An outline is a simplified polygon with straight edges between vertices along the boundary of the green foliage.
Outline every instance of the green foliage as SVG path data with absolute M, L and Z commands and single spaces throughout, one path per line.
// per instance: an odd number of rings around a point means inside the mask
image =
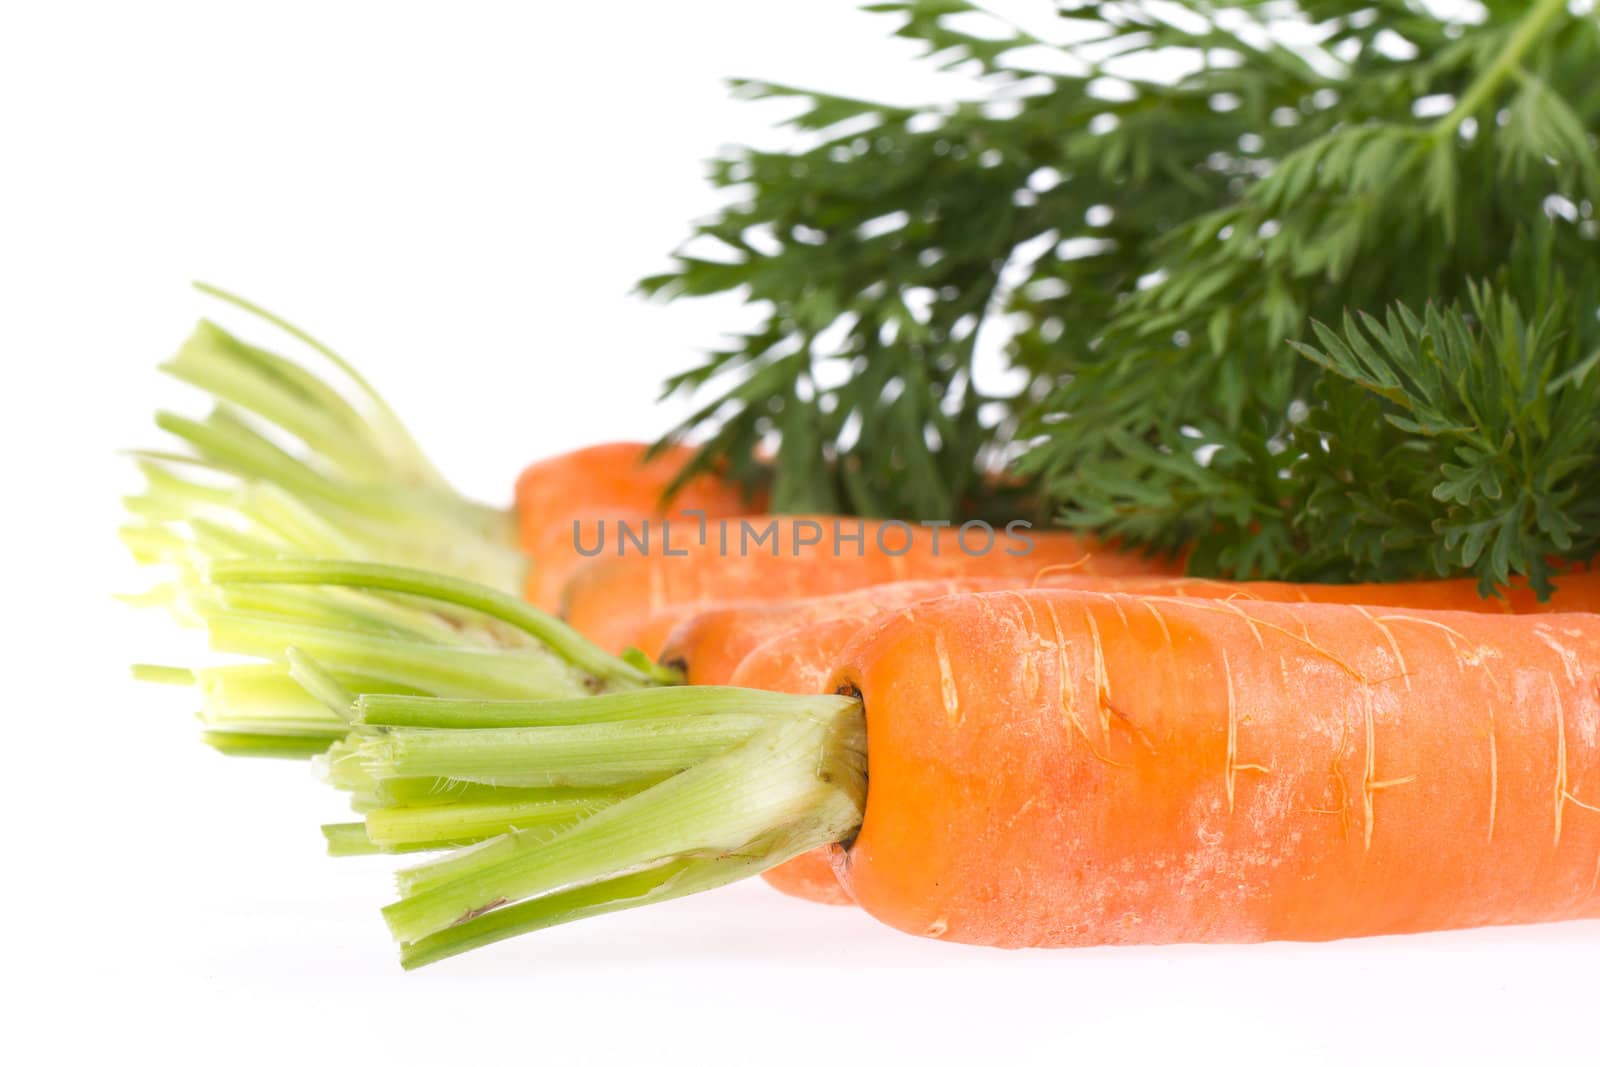
M 741 197 L 695 232 L 715 253 L 687 256 L 642 288 L 666 296 L 737 292 L 764 309 L 762 324 L 667 385 L 714 395 L 675 434 L 710 429 L 701 457 L 752 477 L 771 448 L 776 507 L 929 517 L 1016 509 L 1015 485 L 987 475 L 1006 458 L 1045 512 L 1068 524 L 1160 550 L 1190 549 L 1193 568 L 1206 573 L 1341 580 L 1469 571 L 1492 583 L 1520 573 L 1544 586 L 1547 556 L 1594 554 L 1600 522 L 1592 507 L 1595 459 L 1580 411 L 1592 400 L 1600 194 L 1600 21 L 1560 0 L 1485 3 L 1478 23 L 1448 20 L 1409 0 L 1072 4 L 1061 11 L 1073 43 L 1055 45 L 991 17 L 986 34 L 969 29 L 980 11 L 962 0 L 874 4 L 940 64 L 974 67 L 993 91 L 986 99 L 908 109 L 751 82 L 747 94 L 802 101 L 793 125 L 812 139 L 797 151 L 738 150 L 714 163 L 712 181 Z M 1005 353 L 1023 386 L 990 396 L 972 381 L 975 340 L 985 330 L 1010 331 Z
M 1537 318 L 1529 318 L 1510 294 L 1474 286 L 1466 310 L 1428 308 L 1420 315 L 1398 305 L 1382 321 L 1370 315 L 1347 317 L 1341 332 L 1316 324 L 1317 346 L 1297 346 L 1310 359 L 1351 385 L 1381 399 L 1366 406 L 1330 381 L 1326 401 L 1299 432 L 1296 499 L 1306 502 L 1295 517 L 1297 540 L 1313 566 L 1375 578 L 1475 570 L 1486 592 L 1517 574 L 1526 575 L 1542 594 L 1550 589 L 1550 557 L 1592 559 L 1600 548 L 1600 331 L 1566 331 L 1572 304 L 1561 290 L 1540 293 Z M 1352 473 L 1366 454 L 1385 460 L 1374 484 L 1355 485 Z M 1359 411 L 1370 421 L 1366 427 L 1333 425 L 1327 417 L 1333 411 Z M 1318 545 L 1346 548 L 1335 555 Z

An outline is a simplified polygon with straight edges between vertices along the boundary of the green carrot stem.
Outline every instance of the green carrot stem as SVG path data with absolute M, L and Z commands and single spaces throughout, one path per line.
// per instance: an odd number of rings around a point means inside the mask
M 300 388 L 314 391 L 323 398 L 323 406 L 332 411 L 352 430 L 357 422 L 365 425 L 375 449 L 384 457 L 388 470 L 402 472 L 405 481 L 449 491 L 447 483 L 376 388 L 348 362 L 328 346 L 279 316 L 235 294 L 204 283 L 194 283 L 198 290 L 239 308 L 276 327 L 320 354 L 364 394 L 372 410 L 363 420 L 350 407 L 327 399 L 329 394 L 336 394 L 312 374 L 274 356 L 270 367 L 281 374 L 290 374 Z M 479 505 L 477 517 L 483 531 L 489 533 L 503 529 L 504 515 Z M 475 505 L 461 499 L 462 513 L 469 513 Z
M 353 717 L 351 709 L 355 699 L 354 695 L 340 683 L 336 676 L 316 662 L 312 657 L 295 647 L 289 647 L 285 652 L 290 678 L 301 686 L 306 693 L 345 723 L 349 723 Z
M 164 527 L 144 522 L 123 524 L 117 531 L 117 536 L 139 564 L 161 564 L 181 559 L 189 549 L 188 544 L 174 532 Z
M 199 463 L 257 479 L 229 488 L 202 485 L 180 477 L 167 469 L 190 458 L 142 454 L 139 461 L 149 484 L 146 493 L 125 499 L 129 512 L 155 523 L 187 523 L 196 529 L 196 540 L 203 555 L 266 558 L 284 555 L 339 559 L 371 559 L 400 564 L 419 563 L 514 592 L 521 588 L 528 563 L 508 537 L 488 537 L 462 522 L 437 500 L 415 495 L 418 491 L 368 486 L 346 487 L 330 482 L 324 490 L 307 496 L 303 482 L 326 483 L 321 475 L 280 450 L 272 453 L 276 462 L 297 467 L 293 478 L 260 464 L 252 471 L 242 470 L 237 459 Z M 376 490 L 387 494 L 388 505 L 375 516 L 348 504 L 369 497 Z M 203 424 L 167 420 L 170 429 Z M 253 440 L 247 430 L 229 430 L 230 434 Z M 276 448 L 261 442 L 261 450 Z
M 330 743 L 329 739 L 321 737 L 259 734 L 254 733 L 212 730 L 201 735 L 204 742 L 225 755 L 261 758 L 305 759 L 325 751 Z
M 352 477 L 375 477 L 383 472 L 384 459 L 367 424 L 339 392 L 289 360 L 239 340 L 208 320 L 201 320 L 173 358 L 160 366 L 162 371 L 255 414 L 283 428 Z
M 682 859 L 499 908 L 400 946 L 402 967 L 410 970 L 518 935 L 577 920 L 684 896 L 753 876 L 765 868 L 766 858 L 752 859 L 729 855 L 705 859 Z
M 185 520 L 192 537 L 192 543 L 185 543 L 176 558 L 185 559 L 198 553 L 200 557 L 211 558 L 234 556 L 272 556 L 278 554 L 282 546 L 256 532 L 241 530 L 205 516 L 192 516 Z
M 550 726 L 729 713 L 752 715 L 791 715 L 808 701 L 825 710 L 835 705 L 832 697 L 805 698 L 734 687 L 666 687 L 618 692 L 563 700 L 467 700 L 366 692 L 354 700 L 355 721 L 364 725 L 466 729 Z
M 365 822 L 323 824 L 322 829 L 328 856 L 334 858 L 381 855 L 401 855 L 437 851 L 443 848 L 467 846 L 480 839 L 470 839 L 457 842 L 429 842 L 383 847 L 377 846 L 367 835 Z
M 514 830 L 526 832 L 541 830 L 548 836 L 571 827 L 618 799 L 615 795 L 596 792 L 586 797 L 554 800 L 490 801 L 416 807 L 379 808 L 366 813 L 367 838 L 382 851 L 396 851 L 406 848 L 440 848 L 470 844 Z
M 338 503 L 345 488 L 314 470 L 302 461 L 259 434 L 235 417 L 230 417 L 219 409 L 205 420 L 197 420 L 167 412 L 158 412 L 155 419 L 158 427 L 189 445 L 204 459 L 239 477 L 263 480 L 279 486 L 297 496 Z
M 239 583 L 276 583 L 350 586 L 406 594 L 475 610 L 533 636 L 573 666 L 616 687 L 653 685 L 660 680 L 601 649 L 564 622 L 509 595 L 475 583 L 401 567 L 370 563 L 278 559 L 274 560 L 220 560 L 211 565 L 209 578 L 223 586 Z
M 1553 22 L 1569 8 L 1568 0 L 1536 0 L 1507 38 L 1504 46 L 1485 70 L 1461 93 L 1455 106 L 1435 123 L 1432 134 L 1436 139 L 1455 135 L 1464 119 L 1478 111 L 1493 95 L 1504 81 L 1516 71 L 1526 54 L 1545 34 Z
M 347 732 L 348 726 L 298 685 L 281 666 L 274 664 L 239 664 L 184 672 L 201 695 L 200 720 L 209 728 L 219 732 L 318 739 L 322 748 Z M 358 684 L 372 684 L 366 679 L 350 678 Z
M 508 903 L 562 892 L 686 859 L 698 865 L 697 888 L 707 888 L 847 836 L 859 825 L 865 797 L 865 737 L 860 702 L 839 696 L 831 715 L 807 708 L 791 718 L 771 721 L 747 740 L 594 815 L 549 842 L 514 832 L 399 874 L 401 897 L 384 911 L 397 939 L 412 943 Z M 733 870 L 719 869 L 714 858 L 736 856 L 752 861 Z M 548 916 L 554 922 L 579 917 L 575 912 Z
M 362 822 L 324 824 L 321 828 L 329 855 L 333 857 L 348 857 L 380 854 L 382 850 L 371 841 L 366 832 L 366 824 Z
M 392 410 L 366 378 L 351 364 L 329 347 L 305 331 L 279 316 L 239 295 L 209 283 L 196 281 L 192 286 L 198 291 L 241 309 L 274 326 L 319 353 L 341 372 L 363 392 L 375 406 L 393 417 Z
M 213 614 L 238 614 L 354 632 L 442 644 L 460 644 L 461 626 L 415 606 L 341 589 L 324 590 L 263 586 L 241 586 L 224 588 L 204 587 L 193 594 L 203 617 Z
M 570 787 L 599 786 L 664 778 L 692 766 L 747 739 L 768 721 L 760 715 L 722 714 L 558 726 L 449 730 L 389 728 L 360 740 L 356 749 L 372 777 L 441 777 L 488 784 L 529 787 Z
M 150 664 L 133 664 L 130 669 L 133 678 L 138 681 L 157 684 L 187 686 L 195 684 L 195 672 L 187 668 Z
M 337 510 L 326 505 L 319 509 L 274 486 L 261 483 L 252 483 L 241 487 L 237 507 L 241 513 L 271 530 L 301 555 L 313 554 L 335 558 L 361 558 L 366 540 L 352 531 L 354 519 L 345 517 L 339 522 L 330 516 L 338 514 Z
M 602 797 L 614 801 L 635 793 L 641 789 L 630 783 L 603 789 L 534 788 L 503 786 L 436 777 L 374 779 L 371 795 L 375 807 L 420 807 L 442 804 L 497 803 L 580 800 Z
M 227 612 L 205 619 L 213 649 L 285 663 L 287 648 L 295 647 L 332 668 L 360 674 L 393 684 L 445 696 L 468 697 L 537 698 L 574 696 L 587 690 L 582 678 L 558 660 L 536 651 L 507 651 L 431 644 L 411 639 L 382 636 L 283 621 L 277 618 Z
M 302 693 L 287 696 L 282 702 L 248 707 L 223 702 L 207 701 L 198 715 L 202 723 L 211 730 L 278 736 L 292 736 L 321 739 L 323 749 L 345 734 L 349 727 L 322 705 Z
M 180 476 L 171 469 L 172 461 L 152 456 L 136 458 L 136 464 L 147 484 L 146 498 L 153 503 L 181 505 L 169 510 L 165 518 L 179 518 L 197 505 L 226 506 L 232 496 L 232 490 L 224 487 L 203 484 Z
M 486 555 L 492 574 L 509 580 L 515 589 L 525 566 L 510 545 L 510 518 L 500 512 L 494 533 L 483 533 L 482 505 L 470 505 L 451 494 L 401 484 L 360 482 L 331 478 L 266 438 L 224 405 L 202 421 L 166 412 L 157 413 L 156 424 L 194 449 L 205 462 L 248 482 L 269 484 L 316 509 L 345 516 L 344 522 L 364 520 L 393 531 L 423 529 L 423 541 L 444 545 L 468 541 L 475 546 L 471 556 Z M 515 574 L 500 574 L 509 565 L 514 566 Z

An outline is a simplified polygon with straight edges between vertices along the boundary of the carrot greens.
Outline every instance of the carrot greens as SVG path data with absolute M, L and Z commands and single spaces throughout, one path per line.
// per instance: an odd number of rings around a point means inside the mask
M 346 792 L 360 820 L 322 828 L 331 855 L 454 850 L 399 874 L 400 898 L 384 912 L 411 967 L 516 933 L 726 884 L 846 836 L 860 823 L 865 791 L 865 738 L 860 700 L 844 696 L 800 696 L 728 687 L 673 687 L 601 652 L 541 613 L 482 586 L 387 565 L 294 559 L 212 561 L 195 579 L 207 585 L 191 597 L 215 647 L 269 661 L 200 669 L 140 668 L 149 681 L 194 684 L 204 697 L 203 717 L 224 752 L 316 756 L 328 783 Z M 487 617 L 476 627 L 465 625 L 464 611 Z
M 606 910 L 635 906 L 731 882 L 848 835 L 860 822 L 865 800 L 865 737 L 860 702 L 852 698 L 788 696 L 751 692 L 744 698 L 783 710 L 774 716 L 710 713 L 675 716 L 648 744 L 656 753 L 679 753 L 685 758 L 679 771 L 551 836 L 519 830 L 400 873 L 400 898 L 383 912 L 410 967 L 483 943 Z M 718 744 L 700 749 L 705 719 L 720 720 L 713 729 L 727 732 Z M 524 768 L 560 772 L 562 762 L 531 753 Z M 648 701 L 668 695 L 661 691 L 642 695 Z M 505 906 L 527 901 L 525 911 Z M 648 777 L 660 768 L 640 766 Z M 499 746 L 490 735 L 480 743 Z
M 1549 557 L 1584 560 L 1600 552 L 1600 422 L 1576 415 L 1594 404 L 1600 304 L 1600 17 L 1587 2 L 1503 0 L 1449 7 L 1412 0 L 1228 0 L 1059 2 L 1056 19 L 1021 28 L 962 0 L 873 3 L 933 59 L 980 75 L 978 98 L 908 107 L 755 81 L 735 83 L 743 96 L 792 102 L 801 143 L 791 150 L 733 149 L 714 161 L 711 180 L 734 197 L 643 290 L 670 298 L 737 292 L 760 310 L 760 323 L 666 386 L 709 398 L 672 436 L 709 430 L 699 462 L 753 475 L 770 449 L 777 508 L 936 518 L 1016 508 L 1017 481 L 990 477 L 1001 462 L 1059 523 L 1161 551 L 1188 550 L 1191 571 L 1214 575 L 1346 582 L 1475 573 L 1487 587 L 1522 574 L 1547 591 Z M 981 375 L 982 351 L 1001 348 L 1010 371 L 1001 381 Z M 1498 367 L 1476 383 L 1452 376 L 1463 361 Z
M 121 536 L 141 561 L 183 564 L 189 557 L 297 555 L 420 565 L 515 593 L 520 590 L 528 563 L 515 547 L 511 514 L 465 499 L 444 480 L 372 385 L 330 349 L 243 299 L 202 284 L 200 290 L 260 318 L 315 351 L 345 381 L 342 389 L 290 360 L 239 338 L 204 320 L 162 370 L 208 395 L 215 406 L 201 419 L 162 411 L 155 420 L 181 450 L 134 452 L 148 485 L 124 501 L 131 518 Z

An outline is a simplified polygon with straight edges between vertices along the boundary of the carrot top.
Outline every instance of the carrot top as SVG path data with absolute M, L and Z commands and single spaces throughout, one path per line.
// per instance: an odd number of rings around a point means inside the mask
M 220 289 L 200 284 L 200 290 L 265 322 L 331 364 L 339 385 L 282 356 L 239 338 L 205 319 L 161 370 L 205 393 L 214 406 L 202 419 L 161 411 L 155 422 L 182 450 L 133 452 L 148 485 L 124 501 L 131 518 L 119 534 L 141 562 L 179 564 L 204 556 L 289 554 L 410 564 L 470 578 L 513 593 L 521 588 L 527 563 L 516 547 L 511 514 L 464 498 L 447 483 L 373 386 L 332 350 L 276 316 Z
M 331 855 L 457 850 L 400 873 L 401 896 L 385 913 L 410 968 L 528 930 L 708 889 L 751 875 L 849 835 L 861 821 L 865 800 L 865 737 L 861 701 L 847 696 L 799 696 L 736 688 L 672 686 L 673 673 L 609 655 L 558 620 L 497 591 L 465 581 L 383 564 L 323 560 L 227 559 L 212 561 L 192 575 L 182 598 L 219 650 L 260 658 L 260 662 L 189 670 L 148 665 L 135 670 L 144 680 L 197 686 L 210 742 L 227 753 L 317 757 L 330 784 L 348 793 L 361 821 L 323 827 Z

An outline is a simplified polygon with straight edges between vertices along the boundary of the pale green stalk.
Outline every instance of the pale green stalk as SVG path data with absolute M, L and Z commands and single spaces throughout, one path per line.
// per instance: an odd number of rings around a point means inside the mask
M 732 687 L 699 686 L 619 692 L 564 700 L 467 700 L 397 694 L 365 693 L 354 700 L 354 721 L 369 726 L 400 726 L 461 729 L 507 727 L 536 727 L 730 713 L 747 715 L 792 716 L 798 704 L 796 696 Z M 817 703 L 831 708 L 832 697 L 819 697 Z
M 675 679 L 675 675 L 665 672 L 653 675 L 603 650 L 562 621 L 511 596 L 474 583 L 412 569 L 372 563 L 280 559 L 276 560 L 219 560 L 209 568 L 209 580 L 224 587 L 236 584 L 294 584 L 344 586 L 410 595 L 478 611 L 529 634 L 578 669 L 617 688 L 636 687 Z
M 324 828 L 332 855 L 352 855 L 375 851 L 390 853 L 460 847 L 514 830 L 526 833 L 541 832 L 550 838 L 621 798 L 624 794 L 593 792 L 586 795 L 573 794 L 551 798 L 519 799 L 372 809 L 359 826 L 359 838 L 342 823 Z
M 354 748 L 372 778 L 437 777 L 496 785 L 539 788 L 605 786 L 662 779 L 693 766 L 749 738 L 769 721 L 762 715 L 730 714 L 671 716 L 632 721 L 582 723 L 577 725 L 455 730 L 388 728 L 362 736 Z
M 410 638 L 385 636 L 311 625 L 242 613 L 225 613 L 205 620 L 214 650 L 284 662 L 287 648 L 295 647 L 332 668 L 361 674 L 394 685 L 443 696 L 508 698 L 571 697 L 588 691 L 582 676 L 549 654 L 529 650 L 509 651 L 434 644 Z
M 831 715 L 809 710 L 768 724 L 747 740 L 594 815 L 549 842 L 511 833 L 405 872 L 400 875 L 401 898 L 384 912 L 398 940 L 416 942 L 509 903 L 567 891 L 680 862 L 696 889 L 709 888 L 847 836 L 859 825 L 865 797 L 864 723 L 859 702 L 840 696 Z M 555 922 L 578 917 L 582 909 L 544 917 Z M 603 903 L 580 894 L 584 908 Z M 737 856 L 740 862 L 729 866 L 719 860 Z

